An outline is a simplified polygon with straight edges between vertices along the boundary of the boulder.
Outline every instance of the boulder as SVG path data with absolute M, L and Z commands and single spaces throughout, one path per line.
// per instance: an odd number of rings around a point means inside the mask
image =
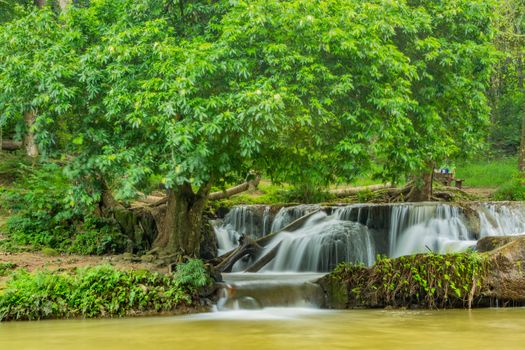
M 517 236 L 508 243 L 501 246 L 487 253 L 489 257 L 490 267 L 487 275 L 484 281 L 482 292 L 483 296 L 492 300 L 498 301 L 498 305 L 525 305 L 525 236 Z M 506 240 L 499 240 L 500 243 Z M 502 238 L 508 237 L 498 237 Z
M 519 235 L 517 236 L 493 236 L 485 237 L 481 239 L 477 242 L 476 249 L 479 252 L 488 252 L 494 250 L 507 244 L 511 242 L 525 237 L 525 235 Z

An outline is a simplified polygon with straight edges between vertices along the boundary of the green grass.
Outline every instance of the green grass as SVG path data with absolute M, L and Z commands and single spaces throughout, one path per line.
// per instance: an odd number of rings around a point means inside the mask
M 291 188 L 291 186 L 284 184 L 275 184 L 268 180 L 261 180 L 255 193 L 245 192 L 220 201 L 223 204 L 227 206 L 246 204 L 277 204 L 286 202 L 286 194 Z
M 509 158 L 495 159 L 485 159 L 469 161 L 462 164 L 458 164 L 456 172 L 456 178 L 464 179 L 464 186 L 468 187 L 483 188 L 496 188 L 508 182 L 517 175 L 517 161 L 516 157 L 507 157 Z

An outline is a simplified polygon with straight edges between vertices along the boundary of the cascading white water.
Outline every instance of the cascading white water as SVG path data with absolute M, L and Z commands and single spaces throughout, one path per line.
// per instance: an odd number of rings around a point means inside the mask
M 359 204 L 319 211 L 308 217 L 303 216 L 321 208 L 317 206 L 302 206 L 282 208 L 272 222 L 269 207 L 255 209 L 245 206 L 233 208 L 223 220 L 216 223 L 215 227 L 220 249 L 224 252 L 234 247 L 241 234 L 259 237 L 270 232 L 277 232 L 300 217 L 305 218 L 294 226 L 293 232 L 280 232 L 259 253 L 256 260 L 247 257 L 238 261 L 232 271 L 244 271 L 255 263 L 264 265 L 260 273 L 240 273 L 225 275 L 226 283 L 217 306 L 217 310 L 257 309 L 272 306 L 303 307 L 320 305 L 323 296 L 319 286 L 312 282 L 320 276 L 309 274 L 301 274 L 297 272 L 324 272 L 332 270 L 339 262 L 345 261 L 372 265 L 377 254 L 384 254 L 393 257 L 431 251 L 442 253 L 462 251 L 476 244 L 475 238 L 493 235 L 515 235 L 525 231 L 525 211 L 523 206 L 516 205 L 486 204 L 472 205 L 479 219 L 478 227 L 464 213 L 462 208 L 444 204 L 424 203 L 417 204 L 373 205 Z M 265 257 L 270 257 L 268 263 Z
M 432 251 L 442 253 L 461 251 L 469 247 L 475 245 L 475 240 L 470 239 L 468 230 L 461 215 L 459 208 L 447 205 L 421 204 L 423 205 L 404 204 L 392 207 L 389 234 L 389 256 L 394 257 Z
M 224 274 L 225 283 L 219 291 L 219 299 L 216 305 L 217 311 L 247 309 L 258 309 L 266 307 L 320 307 L 324 297 L 321 287 L 313 282 L 320 278 L 325 274 L 313 273 L 295 273 L 291 274 L 281 273 L 258 273 L 254 274 L 244 273 L 234 273 L 232 274 Z
M 299 206 L 288 207 L 284 207 L 279 210 L 274 219 L 271 226 L 271 232 L 278 232 L 294 221 L 307 214 L 314 211 L 319 209 L 321 207 L 317 205 L 297 205 Z
M 293 232 L 281 232 L 265 250 L 262 255 L 270 251 L 279 243 L 279 249 L 277 255 L 268 265 L 264 267 L 264 271 L 309 271 L 326 272 L 331 270 L 340 262 L 348 261 L 370 265 L 374 262 L 375 256 L 374 242 L 367 227 L 358 223 L 341 220 L 339 212 L 337 211 L 329 216 L 323 212 L 316 213 L 306 221 L 301 229 Z
M 518 204 L 508 205 L 499 205 L 492 203 L 483 204 L 478 210 L 480 221 L 480 237 L 492 236 L 513 235 L 525 233 L 525 212 L 524 207 Z
M 279 245 L 276 255 L 263 269 L 271 271 L 329 271 L 340 261 L 350 261 L 363 263 L 369 265 L 374 262 L 376 254 L 384 254 L 393 257 L 431 251 L 442 253 L 462 251 L 476 244 L 475 238 L 494 235 L 513 235 L 525 232 L 525 211 L 523 205 L 514 204 L 510 205 L 492 203 L 473 205 L 479 219 L 479 228 L 471 232 L 472 228 L 461 207 L 442 204 L 429 203 L 417 204 L 380 205 L 357 204 L 328 210 L 331 214 L 321 211 L 308 218 L 302 226 L 292 232 L 281 232 L 265 248 L 262 256 L 273 248 Z M 225 218 L 222 224 L 215 227 L 222 252 L 234 247 L 240 234 L 248 234 L 259 238 L 264 233 L 278 231 L 293 221 L 321 207 L 302 204 L 301 206 L 282 208 L 271 222 L 268 208 L 264 207 L 262 223 L 260 217 L 258 226 L 249 207 L 235 207 Z M 240 271 L 253 261 L 246 261 L 233 271 Z M 378 212 L 389 215 L 376 216 Z M 375 221 L 385 221 L 379 226 Z M 371 215 L 374 208 L 376 214 Z
M 266 205 L 263 211 L 262 218 L 259 218 L 256 207 L 246 206 L 236 206 L 231 209 L 221 222 L 218 221 L 214 223 L 214 227 L 218 244 L 219 255 L 220 255 L 232 249 L 238 245 L 238 241 L 242 234 L 254 238 L 262 237 L 269 232 L 270 224 L 270 207 Z

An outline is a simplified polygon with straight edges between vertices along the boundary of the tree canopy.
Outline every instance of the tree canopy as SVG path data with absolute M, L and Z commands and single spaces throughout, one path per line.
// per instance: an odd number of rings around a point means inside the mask
M 489 113 L 485 93 L 493 64 L 492 25 L 493 2 L 452 0 L 443 1 L 279 0 L 228 1 L 94 0 L 84 7 L 73 6 L 59 15 L 49 8 L 37 9 L 0 27 L 0 112 L 3 120 L 15 119 L 29 109 L 37 112 L 36 127 L 39 141 L 49 153 L 59 149 L 70 156 L 70 174 L 108 181 L 121 197 L 134 195 L 142 182 L 150 176 L 160 176 L 179 203 L 187 201 L 186 212 L 207 195 L 213 185 L 222 185 L 245 175 L 250 170 L 263 172 L 280 181 L 307 182 L 320 185 L 349 180 L 379 163 L 378 177 L 396 180 L 407 174 L 417 173 L 449 157 L 472 151 L 480 144 Z

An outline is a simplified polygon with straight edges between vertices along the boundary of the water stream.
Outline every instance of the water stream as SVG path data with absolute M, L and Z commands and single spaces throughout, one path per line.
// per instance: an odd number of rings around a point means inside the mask
M 475 246 L 477 239 L 487 236 L 502 235 L 517 235 L 525 232 L 525 208 L 522 204 L 480 203 L 470 207 L 470 216 L 462 207 L 436 203 L 425 203 L 419 204 L 409 203 L 393 205 L 365 205 L 361 204 L 328 208 L 312 205 L 305 205 L 282 208 L 273 218 L 266 209 L 262 218 L 254 219 L 254 211 L 245 206 L 233 208 L 223 221 L 215 226 L 220 252 L 225 252 L 235 247 L 240 236 L 247 235 L 255 239 L 271 232 L 278 232 L 291 222 L 311 212 L 318 211 L 307 219 L 299 229 L 280 232 L 255 259 L 262 257 L 274 249 L 278 250 L 276 256 L 263 267 L 262 271 L 284 272 L 328 272 L 340 262 L 347 261 L 369 265 L 373 264 L 378 254 L 394 257 L 432 251 L 439 253 L 459 252 Z M 244 261 L 234 266 L 234 271 L 242 271 L 254 261 Z M 264 222 L 264 225 L 253 225 L 258 221 Z

